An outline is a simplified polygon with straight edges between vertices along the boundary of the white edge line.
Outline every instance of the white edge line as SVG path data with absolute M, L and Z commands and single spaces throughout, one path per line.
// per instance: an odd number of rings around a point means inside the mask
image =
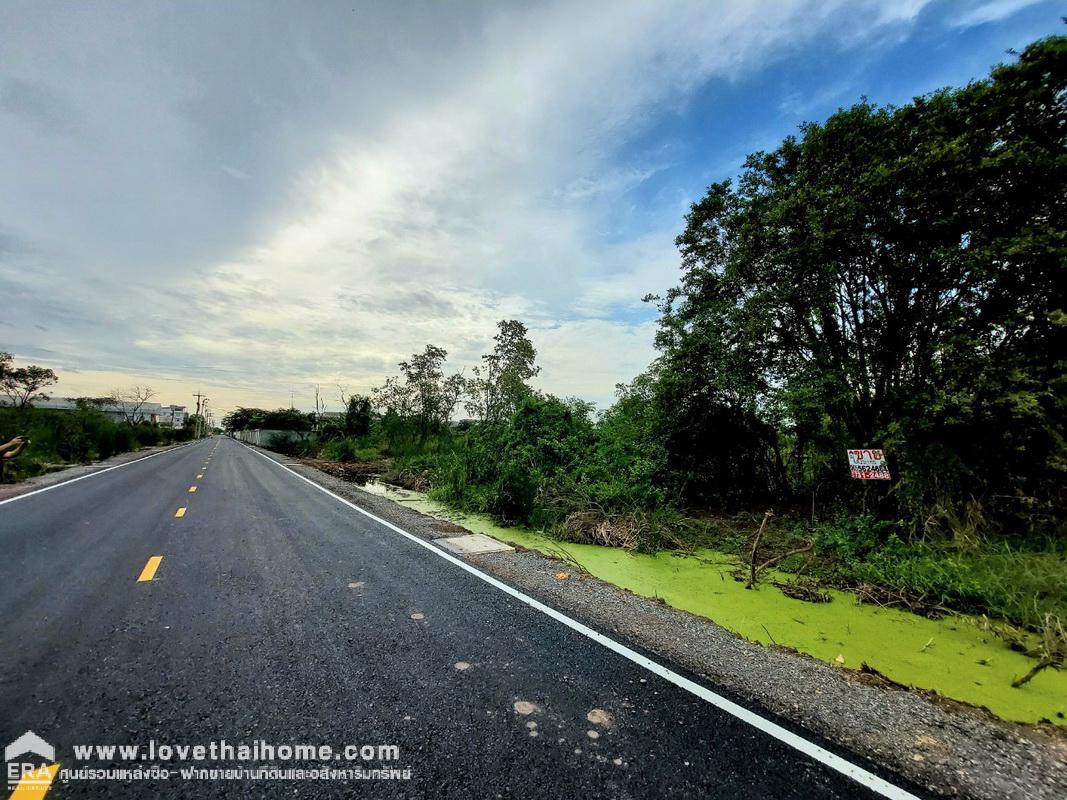
M 0 501 L 0 506 L 30 497 L 50 490 L 67 486 L 73 483 L 98 476 L 120 468 L 143 462 L 151 458 L 176 451 L 200 442 L 189 442 L 119 464 L 35 490 L 14 496 Z
M 893 784 L 785 728 L 685 677 L 485 573 L 427 541 L 404 530 L 347 500 L 328 489 L 242 442 L 246 448 L 352 509 L 414 542 L 438 556 L 610 650 L 741 720 L 815 760 L 879 794 L 892 800 L 920 800 L 915 795 Z

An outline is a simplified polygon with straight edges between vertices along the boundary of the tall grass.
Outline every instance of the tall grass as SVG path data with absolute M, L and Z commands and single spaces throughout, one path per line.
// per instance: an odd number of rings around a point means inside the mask
M 1040 630 L 1048 613 L 1067 620 L 1067 547 L 1048 541 L 1048 550 L 1020 549 L 1003 540 L 992 540 L 965 547 L 921 543 L 907 546 L 895 543 L 853 566 L 859 580 L 907 591 L 934 599 L 941 604 L 957 610 L 1003 618 L 1032 630 Z

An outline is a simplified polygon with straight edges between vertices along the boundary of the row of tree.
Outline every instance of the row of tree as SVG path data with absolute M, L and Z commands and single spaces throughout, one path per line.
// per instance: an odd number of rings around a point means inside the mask
M 504 320 L 499 323 L 492 352 L 482 355 L 481 364 L 473 367 L 471 378 L 461 372 L 446 374 L 447 350 L 429 343 L 424 350 L 399 363 L 400 374 L 386 379 L 383 385 L 372 390 L 369 396 L 357 394 L 347 395 L 343 387 L 339 387 L 341 403 L 345 410 L 339 421 L 326 416 L 326 406 L 317 395 L 316 412 L 308 413 L 290 409 L 268 410 L 239 407 L 226 416 L 222 422 L 226 430 L 264 429 L 308 432 L 314 430 L 331 435 L 358 437 L 368 434 L 374 413 L 383 418 L 408 421 L 422 439 L 442 430 L 454 417 L 461 402 L 470 418 L 482 423 L 499 424 L 508 421 L 521 400 L 532 392 L 529 381 L 541 371 L 535 364 L 536 352 L 524 324 L 516 320 Z

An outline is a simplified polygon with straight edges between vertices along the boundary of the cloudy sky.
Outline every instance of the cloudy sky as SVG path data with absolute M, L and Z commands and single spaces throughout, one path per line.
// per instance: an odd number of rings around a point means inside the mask
M 315 384 L 366 391 L 393 371 L 397 361 L 431 341 L 446 348 L 454 368 L 476 363 L 502 317 L 525 320 L 541 355 L 543 390 L 604 402 L 651 360 L 654 313 L 640 298 L 673 285 L 679 264 L 673 245 L 687 207 L 711 182 L 735 174 L 746 153 L 773 146 L 804 120 L 819 119 L 863 96 L 887 104 L 984 75 L 1011 48 L 1061 30 L 1062 3 L 1037 0 L 810 2 L 775 0 L 496 2 L 59 2 L 4 0 L 0 5 L 0 349 L 59 371 L 58 395 L 96 394 L 135 383 L 151 383 L 165 402 L 186 403 L 201 388 L 220 410 L 245 405 L 310 407 Z

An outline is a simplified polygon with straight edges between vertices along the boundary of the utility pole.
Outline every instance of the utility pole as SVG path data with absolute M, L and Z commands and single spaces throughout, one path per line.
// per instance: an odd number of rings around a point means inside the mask
M 196 415 L 197 419 L 196 424 L 196 428 L 194 432 L 194 438 L 198 439 L 201 438 L 201 417 L 202 403 L 205 408 L 209 398 L 203 396 L 201 392 L 197 392 L 194 396 L 197 400 L 196 409 Z

